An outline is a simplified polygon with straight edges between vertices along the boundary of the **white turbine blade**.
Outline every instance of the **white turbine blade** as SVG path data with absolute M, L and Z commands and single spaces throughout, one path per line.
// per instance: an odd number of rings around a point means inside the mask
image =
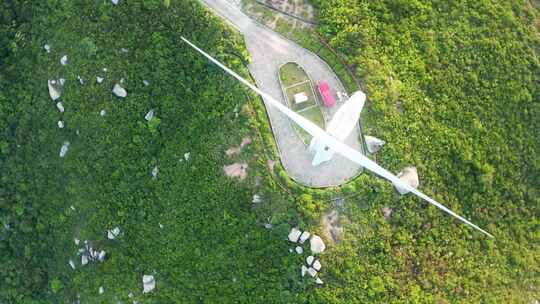
M 401 180 L 396 176 L 368 158 L 330 135 L 313 123 L 290 109 L 253 85 L 209 55 L 183 37 L 180 38 L 196 50 L 242 83 L 263 97 L 268 102 L 277 108 L 306 131 L 308 133 L 314 137 L 318 137 L 326 143 L 328 147 L 339 153 L 345 157 L 374 173 L 409 191 L 433 205 L 490 237 L 494 236 L 449 209 Z

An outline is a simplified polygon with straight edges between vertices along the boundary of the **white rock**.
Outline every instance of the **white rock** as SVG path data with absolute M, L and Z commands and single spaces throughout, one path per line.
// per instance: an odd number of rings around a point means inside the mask
M 62 121 L 58 121 L 57 124 L 59 128 L 64 128 L 64 122 Z
M 119 50 L 123 53 L 127 53 L 130 51 L 126 48 L 121 48 L 121 50 Z
M 382 140 L 375 137 L 366 135 L 367 136 L 364 136 L 367 148 L 369 153 L 375 153 L 377 152 L 384 146 L 386 142 Z
M 56 105 L 57 108 L 60 113 L 63 113 L 65 110 L 63 105 L 62 102 L 57 102 Z
M 154 290 L 155 288 L 156 283 L 154 277 L 151 275 L 143 275 L 142 282 L 143 280 L 143 293 L 148 293 Z
M 74 239 L 74 243 L 77 245 L 79 245 L 80 241 L 79 239 L 75 238 Z
M 119 0 L 111 0 L 111 2 L 115 5 L 117 5 L 119 2 Z
M 98 292 L 100 295 L 104 293 L 104 289 L 103 286 L 100 286 Z
M 312 265 L 315 258 L 314 257 L 310 255 L 310 256 L 307 257 L 306 260 L 308 266 L 311 266 Z
M 96 79 L 97 83 L 100 84 L 103 82 L 104 78 L 102 77 L 97 76 Z
M 120 233 L 120 229 L 118 226 L 114 228 L 107 231 L 107 237 L 112 240 L 116 238 Z
M 103 261 L 104 261 L 106 254 L 107 253 L 103 250 L 101 251 L 100 251 L 97 257 L 98 260 L 102 262 Z
M 160 228 L 161 229 L 165 228 L 164 227 L 161 223 L 158 223 L 158 225 Z
M 128 297 L 131 298 L 135 297 L 134 296 L 134 295 L 131 291 L 129 294 L 128 292 Z
M 127 95 L 127 91 L 122 87 L 119 84 L 115 84 L 112 91 L 115 95 L 121 98 L 125 98 Z
M 152 169 L 151 174 L 154 179 L 157 178 L 158 172 L 159 171 L 157 166 L 156 166 Z
M 68 57 L 69 56 L 65 55 L 60 59 L 60 62 L 63 66 L 67 65 L 68 61 Z
M 315 235 L 313 235 L 310 240 L 310 248 L 312 252 L 312 253 L 317 254 L 322 252 L 325 250 L 325 246 L 324 242 L 319 236 Z
M 263 226 L 267 229 L 272 229 L 273 227 L 273 225 L 271 223 L 267 223 Z
M 419 185 L 419 181 L 416 167 L 412 166 L 404 168 L 397 176 L 401 179 L 400 180 L 414 188 L 417 188 Z M 398 192 L 402 195 L 403 195 L 409 192 L 409 191 L 395 184 L 394 185 L 394 186 Z
M 69 264 L 73 270 L 74 269 L 76 268 L 75 265 L 74 261 L 71 259 L 69 260 Z
M 315 270 L 320 271 L 320 270 L 322 266 L 319 260 L 316 260 L 313 264 L 313 266 L 312 266 Z
M 60 78 L 58 81 L 62 87 L 63 85 L 64 87 L 64 85 L 66 81 L 64 78 Z
M 49 94 L 52 100 L 55 101 L 61 96 L 61 85 L 55 80 L 48 80 L 48 86 Z
M 184 154 L 184 158 L 187 162 L 189 160 L 190 156 L 190 152 L 188 152 Z
M 150 121 L 154 116 L 154 111 L 152 108 L 151 111 L 150 109 L 144 117 L 146 121 Z
M 294 252 L 293 248 L 289 248 L 289 252 L 292 253 Z
M 66 154 L 69 148 L 70 144 L 68 141 L 65 141 L 62 146 L 60 150 L 59 156 L 62 157 L 64 157 Z
M 304 277 L 307 272 L 308 268 L 304 265 L 302 265 L 301 268 L 301 276 Z
M 77 78 L 82 86 L 83 83 L 84 85 L 84 79 L 79 75 L 78 74 Z
M 101 117 L 102 116 L 105 116 L 106 114 L 106 112 L 103 108 L 100 112 Z
M 315 277 L 317 273 L 317 272 L 314 268 L 310 267 L 307 269 L 307 273 L 312 277 Z
M 102 68 L 103 72 L 107 72 L 107 68 L 103 68 L 103 70 Z
M 51 49 L 50 45 L 49 44 L 45 44 L 44 47 L 45 51 L 48 53 L 50 53 Z
M 150 84 L 149 81 L 145 80 L 143 80 L 143 84 L 146 86 L 148 86 Z
M 299 246 L 296 246 L 295 250 L 298 254 L 302 254 L 303 252 L 303 248 Z
M 262 199 L 260 195 L 256 194 L 254 196 L 253 194 L 252 203 L 261 203 L 262 201 Z
M 296 228 L 292 228 L 288 236 L 288 239 L 292 242 L 297 242 L 301 234 L 301 231 Z
M 83 266 L 87 264 L 88 264 L 88 258 L 86 254 L 83 254 L 81 257 L 81 263 Z
M 320 285 L 322 285 L 324 283 L 321 279 L 317 277 L 315 282 Z
M 308 239 L 309 239 L 310 235 L 311 235 L 308 231 L 304 231 L 300 236 L 299 242 L 302 244 Z

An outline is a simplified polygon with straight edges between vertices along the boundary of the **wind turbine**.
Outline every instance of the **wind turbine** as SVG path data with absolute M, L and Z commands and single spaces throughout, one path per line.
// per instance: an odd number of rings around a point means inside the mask
M 182 36 L 181 39 L 212 62 L 252 90 L 263 97 L 268 102 L 275 107 L 308 133 L 315 139 L 316 138 L 320 146 L 325 147 L 340 154 L 370 171 L 390 181 L 395 185 L 412 193 L 440 209 L 470 226 L 492 238 L 495 237 L 479 227 L 418 190 L 401 180 L 396 176 L 359 152 L 350 147 L 337 138 L 326 132 L 312 122 L 293 111 L 266 93 L 262 91 L 230 69 L 199 48 Z M 360 92 L 352 95 L 359 94 L 364 94 Z

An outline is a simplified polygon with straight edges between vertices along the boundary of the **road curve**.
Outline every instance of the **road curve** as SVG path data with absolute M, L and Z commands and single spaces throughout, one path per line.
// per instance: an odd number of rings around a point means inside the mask
M 345 92 L 345 89 L 330 67 L 319 57 L 250 18 L 226 0 L 201 0 L 212 10 L 239 30 L 244 36 L 247 48 L 251 56 L 252 60 L 248 67 L 259 88 L 286 105 L 277 76 L 279 67 L 286 62 L 293 61 L 299 63 L 311 77 L 314 82 L 325 80 L 329 83 L 334 93 L 338 91 Z M 282 165 L 292 179 L 301 184 L 311 187 L 323 187 L 336 186 L 346 182 L 360 173 L 362 168 L 339 154 L 335 154 L 332 160 L 317 167 L 312 167 L 311 162 L 313 157 L 294 130 L 289 119 L 284 115 L 265 101 L 265 103 L 279 151 Z M 361 144 L 359 140 L 360 131 L 358 125 L 344 142 L 356 150 L 362 151 Z M 332 110 L 325 109 L 325 119 L 328 121 L 342 103 L 338 103 Z

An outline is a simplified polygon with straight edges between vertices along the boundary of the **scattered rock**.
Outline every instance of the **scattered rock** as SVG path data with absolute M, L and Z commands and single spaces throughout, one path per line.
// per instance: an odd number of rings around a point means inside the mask
M 101 117 L 102 116 L 105 116 L 106 114 L 106 112 L 103 108 L 100 112 Z
M 152 169 L 151 174 L 153 179 L 156 179 L 159 171 L 158 168 L 158 166 L 156 166 Z
M 62 146 L 60 150 L 59 156 L 62 157 L 64 157 L 66 154 L 69 148 L 70 144 L 68 141 L 65 141 Z
M 104 81 L 104 78 L 102 77 L 97 76 L 96 79 L 97 83 L 100 84 Z
M 112 240 L 116 238 L 120 233 L 120 229 L 118 226 L 114 228 L 107 231 L 107 235 L 108 239 Z
M 267 229 L 272 229 L 273 227 L 274 226 L 270 223 L 265 223 L 264 227 Z
M 48 86 L 49 94 L 52 100 L 55 101 L 60 98 L 61 94 L 61 84 L 56 80 L 48 80 Z
M 79 75 L 78 74 L 77 78 L 79 81 L 82 86 L 84 83 L 84 79 Z
M 187 162 L 190 158 L 190 154 L 192 153 L 188 152 L 184 154 L 184 158 Z M 246 166 L 247 168 L 247 165 Z
M 115 5 L 117 5 L 119 2 L 119 0 L 111 0 L 111 2 Z
M 245 146 L 251 144 L 252 142 L 252 141 L 251 137 L 247 136 L 245 137 L 244 137 L 239 147 L 232 147 L 227 150 L 226 151 L 225 153 L 230 157 L 232 156 L 239 155 Z
M 62 87 L 63 85 L 64 87 L 64 85 L 66 81 L 64 78 L 59 78 L 58 81 Z
M 75 245 L 79 245 L 80 241 L 79 239 L 75 238 L 74 237 L 74 241 Z
M 295 246 L 297 247 L 295 249 L 296 253 L 301 254 L 303 253 L 303 248 L 299 246 Z
M 154 111 L 152 108 L 151 111 L 150 109 L 144 117 L 146 121 L 150 121 L 154 116 Z
M 304 277 L 307 272 L 308 268 L 306 266 L 302 265 L 301 268 L 301 276 Z
M 127 53 L 130 51 L 126 48 L 121 48 L 121 50 L 119 50 L 123 53 Z
M 158 225 L 160 228 L 161 229 L 165 228 L 164 227 L 161 223 L 158 223 Z
M 104 289 L 103 286 L 100 286 L 98 292 L 100 295 L 104 293 Z
M 252 203 L 261 203 L 262 201 L 262 199 L 260 195 L 256 194 L 254 196 L 253 194 Z
M 103 72 L 107 72 L 107 68 L 103 68 L 102 70 Z
M 314 260 L 315 260 L 314 256 L 311 255 L 307 257 L 306 260 L 308 266 L 311 266 L 312 265 Z
M 69 56 L 65 55 L 60 59 L 60 62 L 63 66 L 67 65 L 68 61 L 68 57 Z
M 320 271 L 320 270 L 322 266 L 319 260 L 315 260 L 315 261 L 312 266 L 315 270 Z
M 308 239 L 309 239 L 310 235 L 311 235 L 308 231 L 304 231 L 300 236 L 299 242 L 302 244 Z
M 317 275 L 317 271 L 314 268 L 310 267 L 307 269 L 307 273 L 312 277 L 315 277 Z
M 59 128 L 64 128 L 64 122 L 62 121 L 58 121 L 57 124 Z
M 412 166 L 404 168 L 397 176 L 401 179 L 400 180 L 414 188 L 417 188 L 419 185 L 419 181 L 416 167 Z M 402 195 L 403 195 L 409 192 L 407 189 L 402 188 L 394 183 L 394 186 L 398 192 Z
M 367 148 L 369 153 L 375 153 L 377 152 L 384 146 L 386 142 L 382 140 L 375 137 L 366 135 L 367 136 L 364 136 Z
M 310 240 L 310 248 L 313 254 L 318 254 L 324 251 L 326 247 L 325 246 L 324 242 L 319 236 L 315 235 L 313 235 Z
M 316 283 L 317 284 L 322 285 L 324 283 L 321 279 L 317 277 L 315 281 Z
M 69 265 L 70 265 L 72 269 L 75 269 L 76 267 L 74 262 L 71 258 L 69 261 Z
M 45 44 L 44 47 L 45 51 L 48 53 L 52 52 L 51 51 L 51 48 L 49 44 Z
M 392 209 L 388 207 L 385 207 L 383 208 L 382 209 L 383 216 L 387 219 L 390 218 L 390 217 L 392 213 Z
M 84 253 L 81 257 L 81 265 L 83 265 L 83 266 L 87 264 L 88 264 L 89 261 L 87 255 L 85 254 Z
M 248 165 L 245 163 L 236 163 L 231 165 L 223 167 L 225 174 L 229 177 L 237 177 L 241 180 L 243 180 L 247 177 L 247 173 Z
M 63 105 L 62 102 L 57 102 L 56 105 L 57 108 L 60 113 L 63 113 L 65 110 Z
M 154 277 L 151 275 L 143 275 L 142 282 L 143 280 L 143 293 L 148 293 L 154 290 L 155 288 L 156 283 Z
M 148 82 L 150 81 L 144 80 L 143 79 L 143 83 L 145 86 L 149 86 L 150 83 Z
M 127 96 L 127 91 L 121 86 L 119 84 L 115 84 L 112 91 L 117 97 L 124 98 Z
M 296 228 L 292 228 L 288 236 L 289 241 L 294 242 L 298 242 L 299 237 L 301 236 L 302 232 Z
M 103 250 L 101 251 L 100 251 L 97 257 L 98 261 L 104 262 L 102 261 L 104 261 L 106 256 L 106 252 Z
M 334 210 L 329 213 L 324 215 L 322 219 L 323 234 L 327 239 L 337 243 L 341 241 L 343 234 L 344 230 L 341 224 L 339 213 L 335 210 Z

